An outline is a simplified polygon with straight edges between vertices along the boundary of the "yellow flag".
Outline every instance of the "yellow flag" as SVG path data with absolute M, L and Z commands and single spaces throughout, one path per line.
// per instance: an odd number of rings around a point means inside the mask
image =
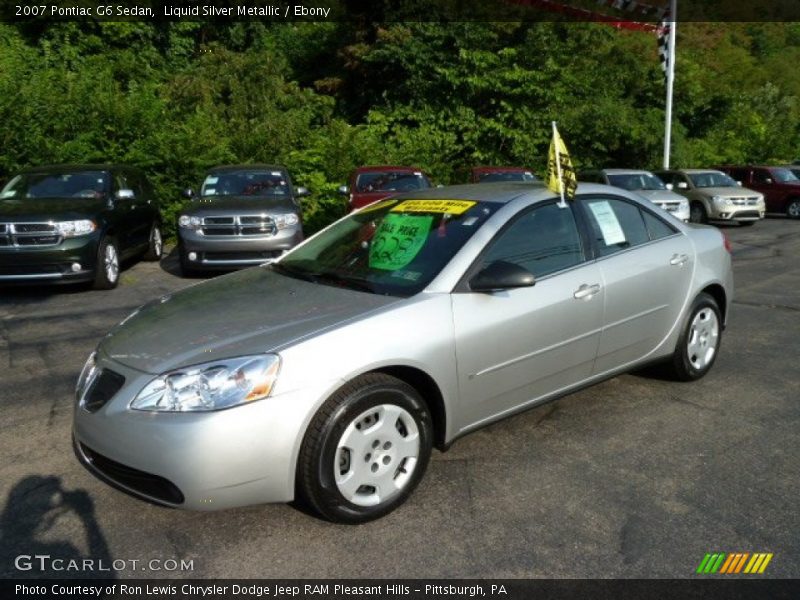
M 565 196 L 570 199 L 574 198 L 577 186 L 577 180 L 575 172 L 566 147 L 557 130 L 555 122 L 553 122 L 553 137 L 549 148 L 547 174 L 546 180 L 547 186 L 550 190 L 561 195 L 562 199 Z

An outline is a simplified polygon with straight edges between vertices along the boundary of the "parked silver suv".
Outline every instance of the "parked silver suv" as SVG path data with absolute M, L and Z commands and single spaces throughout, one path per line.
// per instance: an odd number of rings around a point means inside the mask
M 650 171 L 631 169 L 604 169 L 596 171 L 586 171 L 579 174 L 579 179 L 583 181 L 607 184 L 630 191 L 636 192 L 682 221 L 688 223 L 690 216 L 689 203 L 687 199 L 675 193 Z
M 764 217 L 765 207 L 763 194 L 741 186 L 729 176 L 721 171 L 709 169 L 683 169 L 677 170 L 656 171 L 656 174 L 668 185 L 672 185 L 674 190 L 688 199 L 690 203 L 690 221 L 696 223 L 705 223 L 710 220 L 735 221 L 743 225 L 751 225 Z
M 268 165 L 244 165 L 239 166 L 219 166 L 210 170 L 197 197 L 190 188 L 183 194 L 193 202 L 180 213 L 178 223 L 180 264 L 184 273 L 210 269 L 228 269 L 258 264 L 281 255 L 303 240 L 300 197 L 308 195 L 308 189 L 301 187 L 295 188 L 285 167 Z

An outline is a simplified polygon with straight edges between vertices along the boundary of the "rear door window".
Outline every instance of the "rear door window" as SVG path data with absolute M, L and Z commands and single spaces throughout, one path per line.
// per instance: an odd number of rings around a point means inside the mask
M 605 197 L 586 199 L 583 203 L 594 241 L 599 257 L 607 256 L 650 241 L 650 236 L 640 209 L 635 205 L 619 198 Z

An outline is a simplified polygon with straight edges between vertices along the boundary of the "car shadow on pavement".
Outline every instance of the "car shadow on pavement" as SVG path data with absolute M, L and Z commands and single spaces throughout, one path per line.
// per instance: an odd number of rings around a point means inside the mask
M 104 536 L 95 518 L 94 502 L 84 489 L 65 490 L 59 477 L 48 475 L 30 475 L 17 482 L 10 492 L 0 519 L 0 578 L 67 578 L 72 579 L 99 578 L 108 579 L 114 577 L 113 560 Z M 80 529 L 85 536 L 81 542 Z

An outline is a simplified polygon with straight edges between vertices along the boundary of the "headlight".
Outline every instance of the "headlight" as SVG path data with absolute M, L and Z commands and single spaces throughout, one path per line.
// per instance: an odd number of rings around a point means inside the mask
M 96 225 L 94 221 L 90 220 L 76 220 L 74 221 L 62 221 L 53 223 L 60 234 L 66 238 L 75 237 L 90 234 L 96 229 Z
M 293 213 L 287 214 L 280 214 L 274 216 L 274 220 L 278 229 L 284 229 L 291 226 L 296 225 L 299 221 L 298 215 Z
M 276 215 L 273 217 L 275 220 L 275 225 L 280 229 L 285 229 L 293 225 L 297 225 L 300 221 L 297 215 L 293 213 L 289 213 L 284 215 Z
M 75 393 L 78 400 L 83 396 L 89 384 L 94 378 L 97 372 L 96 361 L 96 352 L 92 352 L 86 361 L 83 367 L 76 385 Z
M 150 382 L 136 397 L 129 407 L 134 410 L 168 412 L 209 411 L 224 409 L 265 398 L 270 394 L 276 380 L 281 360 L 277 355 L 268 354 L 222 360 L 198 365 L 164 374 Z
M 727 206 L 732 204 L 732 201 L 728 198 L 723 197 L 719 196 L 712 196 L 712 201 L 716 204 L 723 205 Z
M 682 212 L 683 211 L 689 210 L 689 203 L 687 199 L 682 199 L 679 204 L 679 208 Z
M 200 217 L 194 216 L 185 215 L 181 215 L 178 222 L 179 226 L 183 228 L 193 229 L 194 230 L 199 229 L 201 225 L 201 221 Z

